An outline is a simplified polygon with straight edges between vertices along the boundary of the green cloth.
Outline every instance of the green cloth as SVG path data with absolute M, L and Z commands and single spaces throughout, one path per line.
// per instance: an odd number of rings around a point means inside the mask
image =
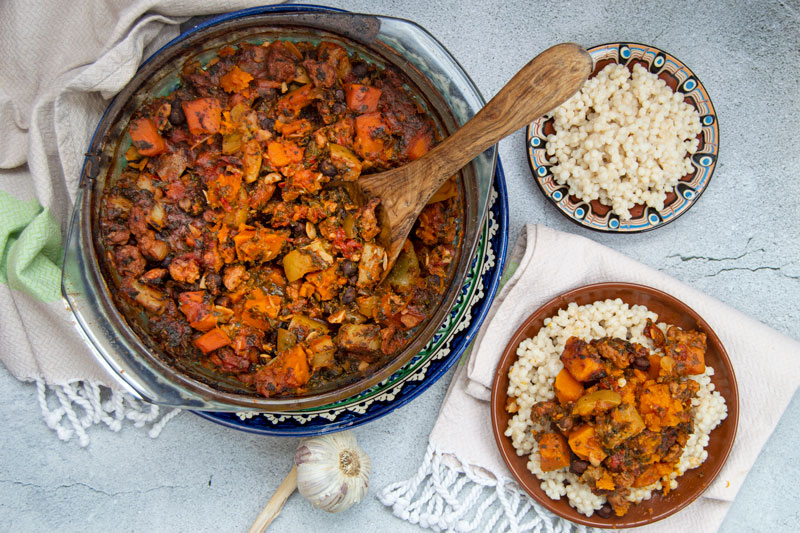
M 58 222 L 49 210 L 43 207 L 35 200 L 24 202 L 3 191 L 0 191 L 0 282 L 6 283 L 13 289 L 22 291 L 44 302 L 54 301 L 60 299 L 61 261 L 62 256 L 61 231 Z

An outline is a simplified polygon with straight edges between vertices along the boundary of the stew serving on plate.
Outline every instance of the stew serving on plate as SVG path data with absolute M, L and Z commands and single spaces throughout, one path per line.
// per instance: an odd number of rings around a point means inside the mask
M 337 44 L 279 41 L 260 44 L 246 43 L 222 47 L 206 65 L 190 60 L 183 65 L 178 88 L 165 96 L 148 100 L 133 114 L 128 129 L 131 145 L 125 154 L 126 165 L 117 179 L 109 181 L 100 204 L 100 239 L 106 251 L 103 260 L 118 290 L 113 296 L 147 317 L 149 339 L 170 357 L 188 357 L 215 372 L 234 376 L 263 396 L 300 395 L 335 380 L 356 380 L 385 358 L 402 350 L 439 303 L 447 287 L 460 234 L 462 212 L 458 184 L 452 179 L 430 200 L 392 270 L 382 283 L 386 259 L 376 213 L 379 198 L 358 205 L 338 183 L 357 180 L 361 174 L 397 167 L 426 153 L 436 140 L 435 125 L 405 89 L 400 73 L 365 62 Z

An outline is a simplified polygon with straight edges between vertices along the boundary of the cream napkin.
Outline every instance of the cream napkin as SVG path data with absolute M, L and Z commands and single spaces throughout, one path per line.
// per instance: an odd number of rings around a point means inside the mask
M 115 387 L 115 382 L 95 361 L 74 328 L 73 320 L 60 297 L 60 249 L 66 234 L 86 147 L 106 105 L 134 74 L 142 60 L 179 34 L 179 25 L 191 16 L 226 12 L 253 6 L 252 0 L 87 0 L 63 3 L 40 0 L 3 0 L 0 4 L 0 110 L 0 128 L 4 136 L 0 148 L 0 347 L 0 359 L 17 379 L 37 382 L 37 397 L 47 424 L 64 440 L 76 435 L 83 446 L 88 442 L 85 429 L 100 422 L 115 430 L 127 419 L 139 425 L 158 420 L 158 408 L 132 401 L 132 397 L 100 388 Z M 262 0 L 259 4 L 272 4 L 275 0 Z
M 719 336 L 731 357 L 739 386 L 740 416 L 737 438 L 727 464 L 705 493 L 684 511 L 641 530 L 649 532 L 716 531 L 760 451 L 800 384 L 800 344 L 710 297 L 666 275 L 588 239 L 538 225 L 524 227 L 505 268 L 514 273 L 498 295 L 478 335 L 468 362 L 457 370 L 433 430 L 424 464 L 414 478 L 387 487 L 378 497 L 400 517 L 433 529 L 482 530 L 493 518 L 492 527 L 517 532 L 544 522 L 557 529 L 570 529 L 569 524 L 542 510 L 520 492 L 498 453 L 491 429 L 489 401 L 495 369 L 510 336 L 539 306 L 559 294 L 586 284 L 608 281 L 632 282 L 654 287 L 677 297 L 702 315 Z M 475 504 L 491 500 L 484 510 Z

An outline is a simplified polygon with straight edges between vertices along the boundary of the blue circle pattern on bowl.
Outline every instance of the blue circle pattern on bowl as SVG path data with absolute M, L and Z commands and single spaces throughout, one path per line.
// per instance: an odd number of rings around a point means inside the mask
M 362 393 L 336 403 L 310 409 L 277 413 L 194 412 L 199 416 L 231 428 L 265 435 L 298 437 L 326 434 L 359 426 L 383 416 L 411 401 L 441 378 L 458 360 L 470 344 L 483 321 L 497 291 L 506 256 L 508 236 L 508 207 L 504 174 L 498 157 L 488 213 L 481 239 L 471 268 L 451 313 L 424 349 L 390 377 Z
M 688 67 L 671 55 L 655 47 L 634 43 L 611 43 L 597 46 L 589 49 L 595 64 L 595 73 L 610 63 L 626 64 L 631 69 L 634 63 L 641 63 L 652 73 L 667 81 L 673 90 L 679 90 L 685 94 L 685 101 L 694 107 L 700 115 L 701 128 L 700 141 L 697 153 L 691 156 L 693 171 L 680 179 L 674 190 L 668 193 L 663 210 L 659 210 L 641 205 L 632 208 L 632 220 L 623 221 L 606 206 L 601 205 L 598 201 L 586 202 L 568 194 L 569 186 L 557 183 L 550 169 L 553 164 L 548 159 L 546 153 L 546 137 L 553 132 L 551 119 L 543 117 L 530 124 L 526 133 L 528 158 L 536 183 L 548 199 L 568 218 L 579 225 L 598 231 L 621 233 L 631 233 L 651 230 L 673 221 L 687 211 L 698 199 L 707 187 L 716 166 L 719 147 L 719 128 L 714 107 L 703 85 Z

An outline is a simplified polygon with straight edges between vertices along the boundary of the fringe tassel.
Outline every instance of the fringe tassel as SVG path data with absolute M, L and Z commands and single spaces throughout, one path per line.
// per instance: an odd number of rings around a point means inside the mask
M 60 440 L 68 441 L 75 437 L 82 448 L 89 444 L 89 436 L 86 430 L 93 425 L 104 424 L 113 431 L 117 432 L 121 430 L 126 420 L 132 422 L 134 427 L 141 428 L 149 425 L 148 436 L 156 439 L 169 421 L 180 413 L 181 409 L 172 409 L 163 414 L 158 406 L 142 402 L 123 392 L 115 391 L 92 382 L 81 381 L 59 386 L 47 385 L 43 379 L 35 379 L 38 399 L 43 418 L 48 427 L 55 431 Z
M 533 502 L 513 480 L 498 478 L 481 469 L 475 468 L 454 454 L 444 454 L 436 450 L 433 444 L 429 443 L 422 465 L 411 479 L 391 484 L 378 493 L 378 499 L 385 505 L 392 508 L 393 514 L 402 519 L 432 530 L 465 533 L 479 531 L 554 533 L 562 533 L 598 531 L 563 520 Z

